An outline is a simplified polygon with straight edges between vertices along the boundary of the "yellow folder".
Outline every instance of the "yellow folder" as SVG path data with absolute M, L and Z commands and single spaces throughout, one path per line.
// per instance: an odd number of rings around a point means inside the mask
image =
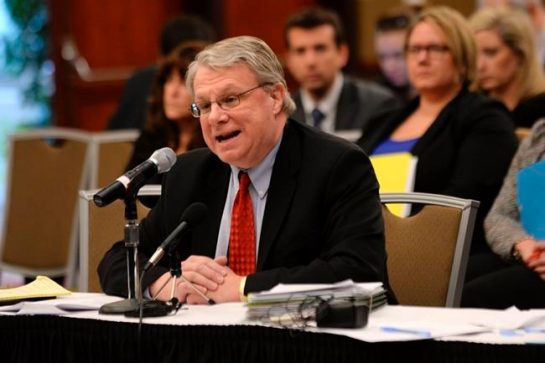
M 369 156 L 380 186 L 379 193 L 385 193 L 396 192 L 396 193 L 413 191 L 416 167 L 417 161 L 417 157 L 407 152 L 401 153 L 394 153 Z M 389 204 L 388 209 L 396 215 L 406 217 L 410 211 L 410 205 L 406 204 Z

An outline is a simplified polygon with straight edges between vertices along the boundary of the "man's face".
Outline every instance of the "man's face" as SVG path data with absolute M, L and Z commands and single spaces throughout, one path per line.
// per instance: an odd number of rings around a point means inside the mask
M 322 95 L 327 92 L 333 83 L 336 75 L 346 64 L 348 59 L 348 49 L 346 45 L 337 46 L 334 37 L 334 28 L 329 25 L 322 25 L 311 29 L 300 28 L 298 27 L 290 29 L 287 34 L 288 45 L 287 62 L 288 69 L 301 86 L 310 93 L 316 95 Z
M 282 109 L 284 90 L 280 85 L 266 87 L 260 87 L 255 75 L 246 64 L 239 64 L 231 67 L 214 70 L 205 66 L 200 66 L 197 71 L 193 83 L 194 87 L 195 101 L 198 105 L 210 105 L 211 109 L 208 113 L 201 115 L 200 120 L 204 139 L 209 148 L 224 162 L 244 169 L 257 166 L 280 139 L 286 119 L 285 114 Z M 223 100 L 230 96 L 236 96 L 254 88 L 255 89 L 240 96 L 240 104 L 230 108 L 221 109 L 216 101 Z

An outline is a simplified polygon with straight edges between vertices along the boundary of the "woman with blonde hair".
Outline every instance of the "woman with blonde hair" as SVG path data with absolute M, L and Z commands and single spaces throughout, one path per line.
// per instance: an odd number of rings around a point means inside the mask
M 485 242 L 482 222 L 500 188 L 501 184 L 517 145 L 512 122 L 506 109 L 502 104 L 483 95 L 471 92 L 468 88 L 475 76 L 475 45 L 473 35 L 464 17 L 455 10 L 442 5 L 424 10 L 408 30 L 405 42 L 405 54 L 409 79 L 420 96 L 404 108 L 369 124 L 358 144 L 370 155 L 401 152 L 409 152 L 418 158 L 413 191 L 449 195 L 481 201 L 473 238 L 472 253 L 489 249 Z
M 530 19 L 524 12 L 503 7 L 497 8 L 483 8 L 470 17 L 469 23 L 474 33 L 477 46 L 477 77 L 473 85 L 490 96 L 503 102 L 512 113 L 513 119 L 517 127 L 531 127 L 535 121 L 545 116 L 545 75 L 537 57 L 533 30 Z

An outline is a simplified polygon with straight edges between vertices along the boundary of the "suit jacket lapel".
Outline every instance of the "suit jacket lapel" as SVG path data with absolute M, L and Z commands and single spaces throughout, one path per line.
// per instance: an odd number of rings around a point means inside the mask
M 301 160 L 300 143 L 296 131 L 289 120 L 285 128 L 281 144 L 274 165 L 267 197 L 267 201 L 263 219 L 259 248 L 257 264 L 257 271 L 262 270 L 263 266 L 279 232 L 286 219 L 287 213 L 291 204 L 296 186 L 296 175 L 300 167 Z
M 349 82 L 349 79 L 345 76 L 342 89 L 337 106 L 337 113 L 335 123 L 335 130 L 346 129 L 353 124 L 353 120 L 358 117 L 357 114 L 359 104 L 357 87 L 353 83 Z

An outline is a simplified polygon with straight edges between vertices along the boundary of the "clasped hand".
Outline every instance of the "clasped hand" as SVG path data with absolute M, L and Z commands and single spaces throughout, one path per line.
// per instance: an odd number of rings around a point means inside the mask
M 534 271 L 540 276 L 542 280 L 545 280 L 545 241 L 538 241 L 531 239 L 520 242 L 517 247 L 526 266 L 530 269 Z
M 181 263 L 182 269 L 182 275 L 196 288 L 208 297 L 218 303 L 235 301 L 239 301 L 239 288 L 242 277 L 235 274 L 227 265 L 227 258 L 224 256 L 214 259 L 204 256 L 191 256 Z M 178 279 L 176 285 L 175 296 L 182 302 L 186 302 L 189 304 L 206 304 L 207 302 L 192 286 L 183 280 Z M 157 295 L 157 293 L 166 281 L 170 280 L 171 275 L 168 271 L 150 285 L 149 289 L 152 296 L 158 295 L 157 299 L 165 301 L 170 300 L 170 290 L 164 289 Z

